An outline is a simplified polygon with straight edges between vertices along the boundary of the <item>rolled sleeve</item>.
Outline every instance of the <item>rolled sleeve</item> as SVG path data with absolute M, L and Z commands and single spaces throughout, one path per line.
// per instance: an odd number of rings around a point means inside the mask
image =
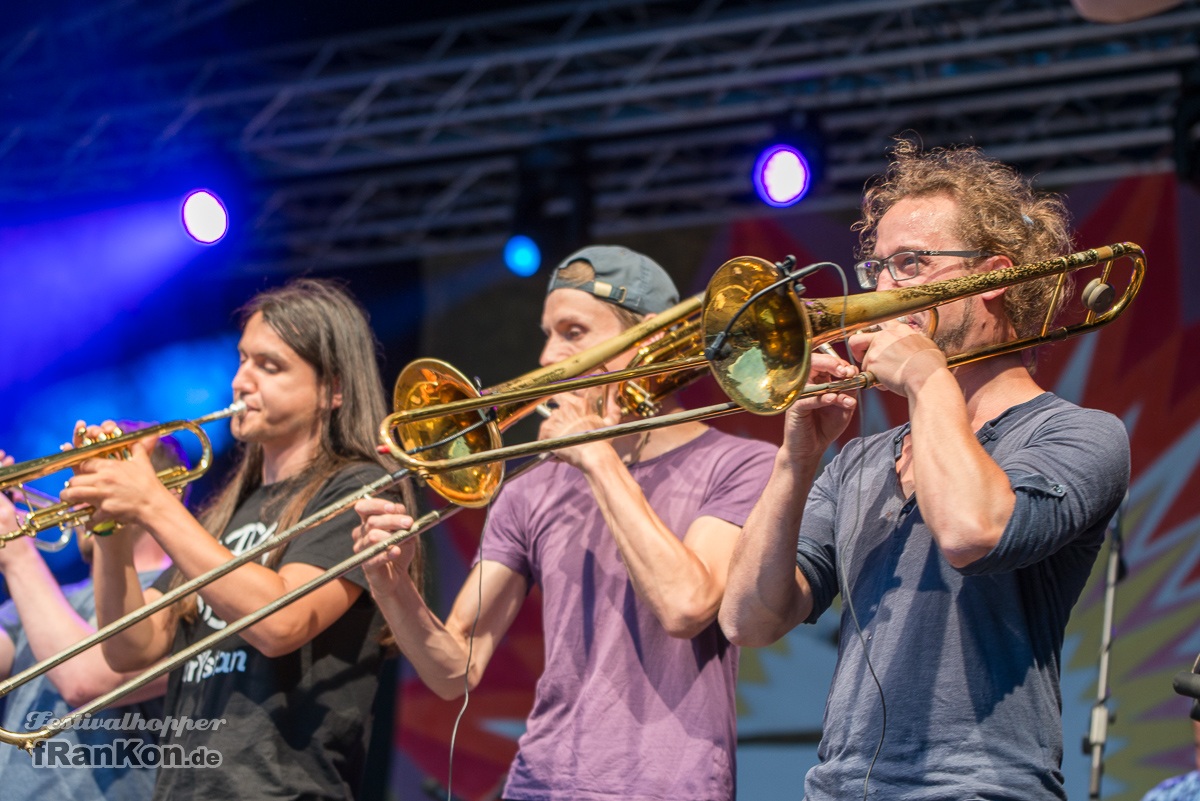
M 1015 495 L 1014 508 L 999 542 L 987 555 L 960 569 L 965 576 L 1007 572 L 1030 566 L 1051 556 L 1078 540 L 1101 541 L 1107 523 L 1122 501 L 1129 479 L 1129 449 L 1127 435 L 1121 422 L 1107 413 L 1093 412 L 1085 415 L 1075 415 L 1038 433 L 1034 444 L 1020 451 L 1020 458 L 1002 466 L 1008 475 Z

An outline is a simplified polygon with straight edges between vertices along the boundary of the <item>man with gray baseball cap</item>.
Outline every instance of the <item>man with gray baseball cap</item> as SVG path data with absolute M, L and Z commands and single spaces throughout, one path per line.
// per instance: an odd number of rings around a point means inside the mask
M 637 315 L 658 314 L 679 303 L 679 294 L 668 274 L 657 262 L 645 255 L 620 246 L 588 246 L 576 252 L 561 262 L 551 275 L 547 295 L 560 288 L 571 288 L 580 290 L 621 307 Z M 582 281 L 564 276 L 582 274 L 568 269 L 577 262 L 581 262 L 592 268 L 591 279 Z
M 474 687 L 533 584 L 542 588 L 546 666 L 502 796 L 506 799 L 569 799 L 587 801 L 641 798 L 684 801 L 732 799 L 735 788 L 736 713 L 734 700 L 738 654 L 715 623 L 733 545 L 770 472 L 775 448 L 691 422 L 646 433 L 556 451 L 558 457 L 507 484 L 491 508 L 476 562 L 444 625 L 428 610 L 404 569 L 413 556 L 406 549 L 366 569 L 372 590 L 401 647 L 424 681 L 445 699 L 462 695 L 465 683 Z M 649 257 L 619 246 L 592 246 L 576 252 L 553 270 L 541 320 L 547 339 L 540 361 L 544 366 L 564 360 L 677 303 L 679 294 L 667 273 Z M 556 396 L 557 410 L 542 424 L 540 439 L 613 425 L 624 417 L 612 387 Z M 373 499 L 357 505 L 364 524 L 356 533 L 360 548 L 412 523 L 404 508 Z M 630 362 L 632 350 L 611 360 L 603 369 L 618 369 Z M 678 401 L 668 397 L 661 411 L 679 411 Z

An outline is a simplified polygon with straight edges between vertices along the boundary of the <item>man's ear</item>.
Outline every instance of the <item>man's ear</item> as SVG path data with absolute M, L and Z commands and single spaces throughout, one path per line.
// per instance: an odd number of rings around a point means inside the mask
M 1008 256 L 1000 255 L 988 257 L 982 272 L 990 272 L 996 270 L 1009 268 L 1013 266 L 1011 259 Z M 1006 292 L 1006 287 L 991 290 L 980 295 L 983 300 L 988 301 L 994 300 L 1002 296 Z

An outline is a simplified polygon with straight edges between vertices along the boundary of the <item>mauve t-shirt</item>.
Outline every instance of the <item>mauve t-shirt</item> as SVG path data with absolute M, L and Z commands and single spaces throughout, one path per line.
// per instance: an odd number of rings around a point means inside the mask
M 492 506 L 481 547 L 481 558 L 506 565 L 543 589 L 545 668 L 504 792 L 505 799 L 721 800 L 734 798 L 736 730 L 735 693 L 738 650 L 723 635 L 715 621 L 693 639 L 672 639 L 635 593 L 612 536 L 582 473 L 569 465 L 551 461 L 509 484 Z M 776 447 L 709 429 L 690 443 L 629 468 L 658 516 L 681 539 L 697 517 L 710 516 L 741 526 L 762 493 L 772 468 Z

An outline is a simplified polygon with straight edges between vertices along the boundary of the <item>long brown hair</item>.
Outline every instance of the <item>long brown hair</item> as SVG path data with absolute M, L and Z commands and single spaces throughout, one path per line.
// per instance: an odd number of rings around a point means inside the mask
M 392 471 L 377 451 L 376 428 L 388 411 L 377 361 L 378 344 L 368 324 L 367 313 L 343 286 L 328 280 L 300 278 L 256 295 L 239 312 L 241 329 L 257 313 L 293 351 L 314 368 L 322 397 L 318 445 L 311 462 L 298 474 L 286 480 L 292 488 L 278 500 L 277 517 L 277 533 L 300 521 L 305 508 L 339 470 L 354 463 L 374 463 Z M 240 506 L 262 484 L 263 450 L 259 443 L 240 443 L 238 462 L 226 484 L 207 502 L 198 518 L 210 535 L 219 538 Z M 403 503 L 416 515 L 415 496 L 408 481 L 399 485 Z M 418 552 L 410 572 L 419 589 L 422 584 L 422 558 Z M 287 544 L 272 551 L 266 564 L 273 569 L 280 564 Z M 195 618 L 196 603 L 193 595 L 179 611 L 189 621 Z M 333 409 L 334 392 L 341 392 L 341 404 Z

